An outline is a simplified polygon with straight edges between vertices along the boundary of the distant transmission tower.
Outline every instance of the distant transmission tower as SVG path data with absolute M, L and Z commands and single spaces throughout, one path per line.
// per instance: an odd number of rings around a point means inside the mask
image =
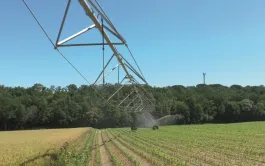
M 203 73 L 203 82 L 204 86 L 206 83 L 205 79 L 206 75 L 206 73 Z

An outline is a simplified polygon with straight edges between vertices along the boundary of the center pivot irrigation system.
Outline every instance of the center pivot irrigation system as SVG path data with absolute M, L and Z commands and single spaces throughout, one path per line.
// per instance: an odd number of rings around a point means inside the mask
M 81 6 L 86 14 L 87 18 L 91 20 L 93 24 L 82 30 L 62 40 L 61 41 L 61 36 L 68 13 L 72 0 L 68 0 L 59 30 L 57 38 L 55 42 L 51 39 L 25 0 L 22 0 L 40 27 L 55 49 L 78 73 L 95 91 L 102 101 L 109 105 L 114 109 L 119 109 L 123 111 L 132 112 L 142 116 L 141 118 L 150 121 L 151 112 L 155 110 L 155 100 L 150 90 L 147 82 L 132 53 L 130 50 L 126 41 L 117 30 L 100 5 L 97 0 L 76 0 Z M 64 55 L 59 49 L 63 47 L 81 47 L 81 46 L 85 47 L 98 46 L 102 46 L 103 60 L 102 70 L 99 74 L 94 83 L 90 83 L 84 76 Z M 68 44 L 71 40 L 92 30 L 93 29 L 97 29 L 102 38 L 102 43 L 74 43 Z M 112 84 L 111 86 L 105 82 L 106 80 L 115 70 L 117 75 L 117 82 Z M 109 47 L 113 55 L 105 62 L 105 47 Z M 114 88 L 110 96 L 103 93 L 110 88 Z M 114 36 L 120 42 L 112 42 L 109 36 L 110 35 Z M 122 55 L 119 51 L 121 47 L 125 48 L 127 53 Z M 118 63 L 114 67 L 108 66 L 113 62 Z M 132 63 L 127 60 L 127 57 L 132 58 Z M 119 94 L 122 92 L 125 97 L 121 98 Z M 127 91 L 120 91 L 125 87 Z M 105 70 L 110 67 L 111 70 L 107 71 Z M 153 125 L 155 125 L 153 120 Z

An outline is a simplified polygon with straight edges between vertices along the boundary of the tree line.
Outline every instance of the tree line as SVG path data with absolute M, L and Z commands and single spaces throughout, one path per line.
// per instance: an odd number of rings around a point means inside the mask
M 98 128 L 115 127 L 122 127 L 131 125 L 134 119 L 135 115 L 122 110 L 115 109 L 103 102 L 91 86 L 83 85 L 79 87 L 73 84 L 63 87 L 57 86 L 46 87 L 40 84 L 36 84 L 29 88 L 19 87 L 12 87 L 0 86 L 0 130 L 14 130 L 25 129 L 48 128 L 80 127 L 89 126 Z M 260 121 L 265 120 L 265 86 L 247 86 L 243 87 L 239 85 L 233 85 L 229 87 L 217 84 L 211 85 L 200 85 L 185 87 L 180 85 L 164 87 L 147 87 L 153 94 L 156 100 L 156 108 L 152 115 L 157 119 L 167 115 L 177 115 L 176 124 L 223 123 L 254 121 Z M 104 91 L 105 96 L 110 96 L 117 85 L 107 85 Z M 120 98 L 125 97 L 126 88 L 123 88 L 119 95 Z M 111 100 L 116 100 L 116 97 Z

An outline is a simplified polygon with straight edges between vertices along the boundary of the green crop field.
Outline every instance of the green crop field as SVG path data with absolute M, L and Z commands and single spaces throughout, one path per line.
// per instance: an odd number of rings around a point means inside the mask
M 154 131 L 150 129 L 141 129 L 136 132 L 131 132 L 127 129 L 106 129 L 103 135 L 107 140 L 111 137 L 119 136 L 112 142 L 121 146 L 125 146 L 135 153 L 141 158 L 146 160 L 153 165 L 250 165 L 265 165 L 265 122 L 257 122 L 255 123 L 243 123 L 223 125 L 201 125 L 179 126 L 174 126 L 162 127 L 158 130 Z
M 48 146 L 46 147 L 33 140 L 38 139 L 50 146 L 54 146 L 52 142 L 59 142 L 60 147 L 67 139 L 68 134 L 72 132 L 75 136 L 71 138 L 75 141 L 69 141 L 69 145 L 65 149 L 57 148 L 56 157 L 50 157 L 48 163 L 46 155 L 46 162 L 41 162 L 36 165 L 127 165 L 200 165 L 206 166 L 223 165 L 246 165 L 250 166 L 261 165 L 265 165 L 265 122 L 254 122 L 250 123 L 226 124 L 189 125 L 177 126 L 168 126 L 160 127 L 159 130 L 153 130 L 150 128 L 138 128 L 137 131 L 132 131 L 128 128 L 106 129 L 100 130 L 94 129 L 86 130 L 74 129 L 61 131 L 59 135 L 55 137 L 55 141 L 50 140 L 51 136 L 43 136 L 31 134 L 37 131 L 26 131 L 28 134 L 24 134 L 22 138 L 26 140 L 26 135 L 30 138 L 29 141 L 25 141 L 27 144 L 23 146 L 22 142 L 19 137 L 20 132 L 13 133 L 8 136 L 2 137 L 6 132 L 0 132 L 0 150 L 1 156 L 0 165 L 12 165 L 12 158 L 17 159 L 16 163 L 21 163 L 33 156 L 32 152 L 36 152 L 36 155 L 47 150 Z M 26 151 L 32 156 L 26 156 L 22 151 Z M 39 132 L 44 132 L 48 133 L 48 130 Z M 4 155 L 6 150 L 8 155 Z

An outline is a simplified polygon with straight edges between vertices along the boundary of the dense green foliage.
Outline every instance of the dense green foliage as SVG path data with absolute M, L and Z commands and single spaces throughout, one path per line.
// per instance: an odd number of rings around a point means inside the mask
M 0 130 L 28 129 L 35 128 L 75 127 L 84 126 L 89 126 L 101 128 L 104 127 L 117 127 L 128 126 L 132 118 L 127 112 L 117 110 L 110 107 L 99 97 L 91 87 L 85 85 L 78 87 L 74 85 L 70 85 L 64 88 L 52 86 L 47 88 L 40 84 L 36 84 L 29 88 L 17 87 L 12 88 L 10 87 L 0 86 Z M 234 85 L 230 87 L 219 85 L 199 85 L 191 87 L 177 86 L 159 88 L 155 87 L 149 87 L 156 99 L 156 110 L 152 113 L 156 119 L 171 114 L 179 114 L 177 123 L 181 124 L 198 123 L 220 123 L 265 120 L 265 112 L 264 108 L 265 102 L 265 86 L 250 86 L 242 87 L 238 85 Z M 110 96 L 116 86 L 108 84 L 104 91 L 105 96 Z M 119 95 L 120 98 L 124 97 L 125 91 L 129 90 L 124 87 Z M 118 98 L 113 98 L 114 102 Z
M 218 84 L 212 85 L 198 85 L 194 87 L 175 86 L 162 88 L 154 88 L 153 93 L 157 100 L 156 117 L 163 116 L 169 114 L 177 114 L 182 115 L 178 122 L 181 123 L 223 123 L 235 122 L 254 121 L 258 121 L 265 120 L 265 112 L 264 108 L 265 102 L 265 86 L 249 86 L 243 87 L 239 85 L 233 85 L 230 87 L 223 86 Z

